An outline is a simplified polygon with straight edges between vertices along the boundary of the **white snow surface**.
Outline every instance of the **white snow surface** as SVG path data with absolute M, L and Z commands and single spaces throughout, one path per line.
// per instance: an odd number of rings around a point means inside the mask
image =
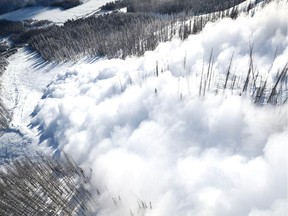
M 1 77 L 1 98 L 8 111 L 12 114 L 12 118 L 9 129 L 0 132 L 0 156 L 1 154 L 0 164 L 2 164 L 3 160 L 9 160 L 24 154 L 29 155 L 34 153 L 40 150 L 39 146 L 37 146 L 39 142 L 38 136 L 38 131 L 29 127 L 31 119 L 31 115 L 36 105 L 37 105 L 49 83 L 54 79 L 61 70 L 66 70 L 69 64 L 62 64 L 46 63 L 35 53 L 30 52 L 25 48 L 20 48 L 17 53 L 11 56 L 7 59 L 9 63 L 4 73 Z
M 28 7 L 24 8 L 11 12 L 1 15 L 0 14 L 0 19 L 5 19 L 15 21 L 21 21 L 30 19 L 39 20 L 47 20 L 51 21 L 55 23 L 62 24 L 66 21 L 68 20 L 86 17 L 95 13 L 99 12 L 99 7 L 100 7 L 111 1 L 112 0 L 89 0 L 78 6 L 71 8 L 72 9 L 62 10 L 61 8 L 51 7 Z
M 282 106 L 257 106 L 244 96 L 240 97 L 237 91 L 215 94 L 214 85 L 204 98 L 198 98 L 200 76 L 204 57 L 206 71 L 210 51 L 213 47 L 216 79 L 223 79 L 221 73 L 225 75 L 232 53 L 234 53 L 232 71 L 245 77 L 248 69 L 249 61 L 249 45 L 254 44 L 254 65 L 262 76 L 272 80 L 276 74 L 288 61 L 287 13 L 288 9 L 287 0 L 273 2 L 259 11 L 252 17 L 242 15 L 236 20 L 224 19 L 215 23 L 209 23 L 202 32 L 183 41 L 176 39 L 170 42 L 160 44 L 155 51 L 147 52 L 140 58 L 102 60 L 92 64 L 82 64 L 71 68 L 58 76 L 57 80 L 50 85 L 35 110 L 35 115 L 31 124 L 40 129 L 41 141 L 47 142 L 71 155 L 81 166 L 92 168 L 92 183 L 99 191 L 101 195 L 94 194 L 97 202 L 95 209 L 99 216 L 115 215 L 192 216 L 282 216 L 287 215 L 287 148 L 288 133 L 287 128 L 287 104 Z M 277 55 L 270 74 L 266 75 L 273 61 L 276 46 L 278 48 Z M 155 76 L 156 61 L 159 67 L 159 77 Z

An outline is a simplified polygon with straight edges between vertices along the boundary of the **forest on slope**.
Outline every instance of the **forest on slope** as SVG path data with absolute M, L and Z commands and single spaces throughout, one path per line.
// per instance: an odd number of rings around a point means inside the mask
M 109 58 L 119 57 L 124 58 L 128 56 L 139 56 L 143 55 L 145 51 L 155 49 L 160 42 L 164 42 L 170 40 L 175 36 L 184 39 L 188 37 L 188 35 L 197 33 L 203 28 L 208 21 L 213 21 L 225 17 L 229 17 L 236 18 L 238 13 L 237 8 L 234 6 L 242 1 L 226 1 L 226 4 L 220 1 L 215 1 L 202 5 L 192 1 L 195 8 L 190 8 L 191 12 L 189 16 L 181 13 L 186 11 L 183 4 L 178 10 L 169 12 L 170 15 L 161 15 L 161 11 L 156 10 L 152 14 L 153 7 L 148 14 L 147 11 L 138 9 L 127 13 L 114 13 L 67 21 L 63 26 L 49 25 L 45 28 L 37 28 L 29 23 L 13 22 L 4 20 L 0 22 L 1 29 L 0 36 L 5 36 L 12 34 L 11 38 L 15 44 L 22 44 L 28 43 L 30 48 L 37 51 L 45 60 L 51 61 L 76 60 L 85 56 L 105 56 Z M 192 13 L 200 13 L 198 11 L 206 12 L 218 11 L 208 15 L 192 17 Z M 177 1 L 168 1 L 174 9 L 180 3 Z M 131 4 L 139 5 L 136 0 L 128 2 Z M 253 7 L 249 4 L 246 9 L 248 11 Z M 228 7 L 232 7 L 225 11 L 224 8 Z M 42 26 L 48 24 L 43 21 Z M 119 2 L 122 4 L 126 0 Z M 149 1 L 144 1 L 148 5 Z M 117 1 L 113 4 L 119 4 Z M 41 23 L 37 22 L 39 27 Z M 107 4 L 104 8 L 108 8 Z M 165 8 L 162 4 L 161 8 Z M 158 5 L 156 0 L 155 5 Z
M 222 11 L 232 7 L 245 1 L 246 0 L 119 0 L 108 3 L 100 8 L 106 10 L 113 10 L 122 8 L 127 6 L 127 12 L 140 12 L 151 13 L 170 14 L 183 13 L 196 15 L 210 13 L 217 11 Z
M 86 177 L 82 169 L 76 165 L 74 161 L 67 156 L 64 158 L 60 159 L 56 157 L 51 158 L 45 155 L 38 154 L 36 158 L 25 157 L 14 161 L 8 166 L 6 166 L 6 171 L 0 170 L 0 215 L 41 215 L 45 216 L 52 215 L 74 215 L 85 216 L 87 213 L 87 204 L 89 199 L 91 199 L 91 194 L 87 189 L 87 185 L 91 184 L 88 177 Z

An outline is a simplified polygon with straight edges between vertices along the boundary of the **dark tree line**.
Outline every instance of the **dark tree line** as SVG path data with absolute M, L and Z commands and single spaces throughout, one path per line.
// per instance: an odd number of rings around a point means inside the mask
M 109 58 L 118 57 L 123 58 L 133 55 L 139 56 L 143 55 L 145 51 L 155 49 L 158 44 L 169 40 L 174 36 L 178 36 L 182 39 L 186 38 L 191 34 L 195 34 L 202 30 L 202 29 L 208 21 L 215 20 L 225 16 L 229 16 L 233 18 L 237 17 L 238 11 L 234 8 L 225 12 L 221 11 L 200 17 L 194 17 L 186 13 L 172 14 L 175 12 L 185 12 L 191 5 L 195 6 L 198 0 L 190 1 L 171 0 L 157 1 L 145 0 L 141 1 L 135 0 L 123 0 L 109 3 L 101 9 L 111 10 L 129 3 L 129 7 L 134 7 L 137 9 L 130 10 L 134 13 L 113 13 L 95 17 L 93 16 L 76 20 L 69 20 L 62 26 L 57 26 L 45 21 L 35 21 L 13 22 L 4 20 L 0 20 L 0 36 L 5 37 L 10 35 L 10 39 L 14 42 L 14 46 L 18 46 L 22 44 L 29 44 L 29 47 L 36 51 L 46 60 L 51 61 L 76 60 L 84 56 L 106 56 Z M 204 6 L 214 8 L 213 10 L 219 10 L 218 8 L 225 8 L 239 3 L 241 0 L 230 1 L 206 0 L 204 1 L 215 1 L 215 4 L 206 4 L 200 7 L 204 10 Z M 177 11 L 170 12 L 164 10 L 169 5 Z M 160 9 L 164 11 L 163 13 L 168 13 L 171 15 L 159 15 Z M 146 13 L 151 5 L 149 12 L 153 11 L 158 13 Z
M 161 15 L 138 13 L 115 13 L 98 16 L 92 16 L 84 19 L 72 20 L 68 21 L 62 26 L 53 26 L 49 28 L 31 31 L 19 36 L 18 41 L 24 42 L 20 38 L 27 40 L 31 48 L 35 50 L 46 60 L 52 60 L 57 61 L 78 59 L 84 56 L 105 56 L 109 58 L 124 58 L 128 56 L 142 56 L 146 50 L 154 50 L 158 44 L 172 39 L 172 37 L 177 36 L 182 39 L 186 39 L 189 35 L 199 33 L 208 21 L 213 21 L 226 16 L 230 16 L 237 10 L 232 8 L 231 10 L 223 11 L 196 17 L 184 15 Z M 28 34 L 28 37 L 23 37 Z
M 202 29 L 208 21 L 213 21 L 228 16 L 236 18 L 238 14 L 237 7 L 233 7 L 225 11 L 218 11 L 207 15 L 195 16 L 183 13 L 177 14 L 163 15 L 152 13 L 143 13 L 137 12 L 122 14 L 124 13 L 114 13 L 98 16 L 93 16 L 76 20 L 69 20 L 62 26 L 57 26 L 45 21 L 36 22 L 31 20 L 23 22 L 0 21 L 0 36 L 4 37 L 9 35 L 15 46 L 23 44 L 29 44 L 29 47 L 36 51 L 46 60 L 51 61 L 76 60 L 85 56 L 106 56 L 109 58 L 118 57 L 123 58 L 133 55 L 139 56 L 143 55 L 145 51 L 155 49 L 160 42 L 170 41 L 172 37 L 177 36 L 182 39 L 186 38 L 191 34 L 195 34 L 202 30 Z M 116 4 L 123 4 L 127 1 L 133 0 L 124 0 L 105 5 L 113 8 Z M 240 0 L 234 1 L 227 1 L 226 7 L 237 4 Z M 169 2 L 174 4 L 177 1 L 164 1 L 166 0 L 157 3 L 167 4 Z M 151 3 L 151 0 L 146 0 L 138 5 Z M 178 1 L 179 5 L 186 1 Z M 216 10 L 216 6 L 210 6 Z M 223 6 L 225 2 L 221 1 Z M 132 1 L 137 3 L 137 0 Z
M 34 50 L 38 51 L 43 58 L 47 60 L 66 60 L 88 55 L 99 56 L 106 56 L 110 58 L 115 57 L 125 57 L 129 55 L 142 55 L 146 50 L 150 50 L 155 48 L 159 40 L 168 40 L 168 38 L 161 38 L 161 34 L 156 32 L 163 30 L 171 20 L 164 17 L 158 17 L 153 15 L 137 14 L 133 14 L 129 13 L 125 14 L 119 13 L 114 13 L 112 14 L 75 20 L 66 22 L 63 26 L 54 26 L 45 31 L 35 35 L 28 41 L 30 45 Z
M 143 55 L 145 51 L 155 49 L 158 44 L 169 40 L 176 35 L 183 39 L 187 38 L 192 32 L 191 20 L 190 24 L 186 24 L 186 19 L 170 16 L 159 16 L 136 13 L 114 13 L 105 15 L 65 22 L 64 26 L 54 26 L 38 34 L 36 34 L 28 41 L 31 47 L 39 53 L 46 60 L 53 60 L 57 61 L 75 59 L 85 56 L 105 56 L 109 58 L 117 57 L 124 58 L 131 55 L 138 56 Z M 199 24 L 200 19 L 193 25 L 195 33 L 205 24 Z M 182 26 L 178 27 L 174 24 L 180 22 Z
M 8 112 L 2 102 L 1 97 L 0 96 L 0 130 L 2 129 L 6 129 L 8 127 L 11 117 L 10 113 Z M 8 64 L 8 63 L 5 57 L 0 54 L 0 77 L 3 74 Z M 1 92 L 1 83 L 0 85 L 0 94 Z
M 24 23 L 20 22 L 17 22 L 5 20 L 0 20 L 0 36 L 2 37 L 6 37 L 15 34 L 20 34 L 25 31 Z
M 89 208 L 87 204 L 92 198 L 91 193 L 87 190 L 85 186 L 90 184 L 89 179 L 84 173 L 82 169 L 78 167 L 72 159 L 67 156 L 62 161 L 58 158 L 51 158 L 47 156 L 40 156 L 40 155 L 33 159 L 26 157 L 14 161 L 12 164 L 5 166 L 6 171 L 0 170 L 0 215 L 40 215 L 44 216 L 57 215 L 87 215 Z
M 245 0 L 116 0 L 118 1 L 108 3 L 100 8 L 103 10 L 113 10 L 122 8 L 127 7 L 128 12 L 141 12 L 150 13 L 171 14 L 183 13 L 190 14 L 199 14 L 210 13 L 218 11 L 222 11 L 232 7 L 244 1 Z
M 17 21 L 1 20 L 0 18 L 0 37 L 9 37 L 10 41 L 13 42 L 10 46 L 6 46 L 8 45 L 0 42 L 0 54 L 10 49 L 10 48 L 14 48 L 19 46 L 24 43 L 28 43 L 29 39 L 34 35 L 44 31 L 48 30 L 47 27 L 53 25 L 50 21 L 43 20 L 41 21 L 30 20 L 26 20 L 22 22 Z
M 9 123 L 11 119 L 11 114 L 7 111 L 2 102 L 1 97 L 0 100 L 0 130 L 3 129 L 9 128 L 8 127 Z M 1 66 L 1 62 L 0 63 L 0 68 Z M 1 58 L 0 60 L 1 61 Z
M 1 42 L 0 43 L 0 81 L 1 81 L 1 77 L 5 70 L 8 65 L 8 63 L 7 58 L 12 55 L 18 50 L 14 49 L 10 49 L 9 45 L 4 41 L 3 41 Z M 6 109 L 1 99 L 1 94 L 0 97 L 0 130 L 8 128 L 10 120 L 11 120 L 11 115 Z M 0 84 L 0 95 L 1 93 L 1 83 Z
M 60 7 L 64 9 L 66 9 L 77 6 L 77 5 L 82 4 L 82 1 L 80 0 L 1 0 L 0 3 L 0 14 L 6 13 L 11 11 L 19 9 L 24 7 L 31 6 L 55 6 Z

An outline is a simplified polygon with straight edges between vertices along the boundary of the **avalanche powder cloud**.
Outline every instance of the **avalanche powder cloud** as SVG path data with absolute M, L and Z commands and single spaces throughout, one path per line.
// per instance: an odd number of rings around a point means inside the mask
M 101 194 L 94 193 L 98 204 L 93 206 L 98 215 L 130 215 L 172 216 L 176 215 L 213 216 L 231 215 L 236 216 L 282 216 L 287 214 L 287 139 L 287 105 L 279 106 L 256 106 L 246 97 L 240 97 L 238 93 L 215 94 L 215 85 L 204 99 L 198 97 L 199 82 L 193 82 L 200 77 L 203 58 L 206 68 L 212 47 L 215 60 L 215 73 L 219 75 L 217 79 L 221 79 L 221 73 L 225 73 L 233 52 L 233 69 L 237 74 L 245 76 L 248 70 L 249 58 L 249 46 L 254 43 L 254 62 L 260 74 L 265 77 L 273 61 L 275 50 L 279 50 L 268 79 L 274 79 L 276 74 L 287 62 L 288 51 L 287 24 L 287 1 L 273 2 L 256 12 L 253 17 L 242 15 L 236 20 L 224 19 L 215 23 L 209 23 L 200 34 L 191 36 L 183 42 L 177 39 L 159 45 L 155 51 L 146 53 L 142 58 L 102 60 L 92 64 L 83 64 L 70 69 L 58 77 L 57 81 L 51 84 L 36 109 L 32 124 L 41 127 L 40 135 L 43 141 L 68 153 L 81 165 L 92 169 L 92 184 Z M 163 72 L 157 78 L 155 74 L 156 61 Z M 184 69 L 183 58 L 186 62 Z

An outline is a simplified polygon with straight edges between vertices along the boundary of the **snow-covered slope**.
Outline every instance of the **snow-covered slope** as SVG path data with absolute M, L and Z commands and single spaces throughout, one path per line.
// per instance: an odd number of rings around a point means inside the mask
M 253 17 L 242 15 L 236 20 L 226 19 L 208 24 L 200 34 L 190 36 L 185 42 L 176 39 L 159 45 L 155 51 L 146 53 L 144 57 L 136 58 L 104 60 L 91 64 L 81 64 L 60 74 L 55 82 L 49 86 L 35 112 L 32 125 L 40 128 L 40 137 L 48 143 L 52 142 L 69 154 L 81 165 L 92 168 L 92 181 L 97 190 L 95 197 L 100 207 L 94 210 L 100 215 L 139 215 L 172 216 L 176 215 L 213 216 L 241 216 L 286 215 L 287 191 L 287 103 L 282 106 L 257 106 L 250 101 L 250 94 L 239 96 L 249 67 L 249 56 L 250 48 L 253 44 L 253 67 L 256 72 L 271 84 L 279 70 L 283 69 L 288 60 L 287 14 L 288 6 L 287 1 L 274 1 L 256 13 Z M 214 62 L 211 86 L 204 98 L 198 98 L 200 85 L 201 76 L 204 58 L 204 76 L 209 66 L 209 58 L 212 48 Z M 234 90 L 220 91 L 218 87 L 224 83 L 229 63 L 233 54 L 231 70 L 239 79 Z M 248 88 L 253 91 L 254 85 Z M 232 80 L 227 86 L 233 85 Z M 273 62 L 272 70 L 268 73 Z M 274 55 L 277 48 L 275 62 Z
M 85 17 L 93 14 L 99 11 L 99 7 L 100 7 L 108 2 L 112 1 L 110 0 L 89 0 L 78 6 L 67 10 L 63 10 L 59 8 L 47 7 L 29 7 L 17 10 L 18 11 L 11 12 L 6 14 L 0 15 L 0 19 L 4 19 L 16 21 L 21 21 L 29 19 L 42 20 L 48 20 L 56 23 L 61 24 L 68 20 L 69 19 L 76 19 L 81 17 Z
M 38 133 L 36 129 L 32 130 L 29 126 L 31 119 L 31 114 L 39 101 L 48 85 L 61 70 L 66 70 L 69 64 L 58 65 L 51 63 L 45 63 L 36 53 L 32 53 L 24 48 L 20 48 L 18 52 L 7 59 L 9 63 L 4 73 L 1 77 L 1 96 L 3 103 L 7 109 L 12 115 L 12 119 L 10 124 L 10 128 L 6 130 L 0 131 L 0 156 L 1 154 L 0 164 L 2 164 L 3 160 L 8 160 L 23 154 L 29 154 L 40 148 L 34 145 L 39 143 L 37 136 Z
M 0 143 L 1 162 L 24 153 L 29 154 L 34 152 L 45 143 L 53 144 L 53 148 L 62 149 L 69 154 L 81 165 L 92 169 L 92 192 L 97 203 L 93 204 L 98 215 L 144 215 L 167 216 L 171 215 L 220 216 L 264 216 L 279 216 L 286 215 L 287 191 L 287 104 L 276 107 L 268 105 L 257 106 L 251 102 L 249 93 L 239 96 L 249 67 L 249 50 L 253 44 L 253 69 L 263 80 L 268 79 L 268 89 L 278 73 L 288 61 L 287 12 L 288 8 L 287 1 L 275 1 L 251 16 L 242 15 L 236 20 L 224 19 L 215 23 L 209 23 L 202 32 L 183 41 L 177 39 L 159 45 L 155 51 L 148 52 L 140 58 L 100 60 L 92 64 L 63 65 L 43 64 L 35 54 L 22 49 L 8 59 L 10 63 L 1 80 L 5 105 L 13 114 L 11 128 L 1 132 Z M 234 90 L 229 89 L 233 85 L 233 79 L 229 81 L 226 91 L 218 87 L 223 85 L 232 54 L 231 74 L 237 77 Z M 209 58 L 212 48 L 214 65 L 212 69 L 211 87 L 200 78 L 206 77 L 209 66 Z M 205 97 L 199 97 L 200 82 L 207 89 Z M 261 82 L 248 87 L 251 93 Z M 88 13 L 85 8 L 81 16 Z

